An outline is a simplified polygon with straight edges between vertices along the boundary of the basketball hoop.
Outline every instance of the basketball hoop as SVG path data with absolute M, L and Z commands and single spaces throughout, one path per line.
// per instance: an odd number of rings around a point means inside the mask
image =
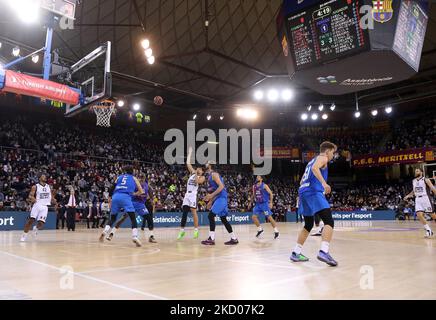
M 109 100 L 103 100 L 92 107 L 97 117 L 97 121 L 96 125 L 98 126 L 105 127 L 109 127 L 111 126 L 110 122 L 112 114 L 115 112 L 115 103 Z

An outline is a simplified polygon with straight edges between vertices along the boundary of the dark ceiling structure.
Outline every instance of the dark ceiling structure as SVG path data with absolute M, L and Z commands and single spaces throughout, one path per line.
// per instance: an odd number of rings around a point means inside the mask
M 69 61 L 76 61 L 107 40 L 113 42 L 112 63 L 114 96 L 119 97 L 129 96 L 150 101 L 157 95 L 163 96 L 167 106 L 194 112 L 200 110 L 218 110 L 231 108 L 236 104 L 252 102 L 251 96 L 254 87 L 279 85 L 294 88 L 297 98 L 288 105 L 278 107 L 279 111 L 294 110 L 300 111 L 309 103 L 335 101 L 339 107 L 354 108 L 355 95 L 327 97 L 302 87 L 289 78 L 282 56 L 282 50 L 277 40 L 275 20 L 282 0 L 80 0 L 78 6 L 73 30 L 55 30 L 54 45 L 61 57 Z M 362 106 L 376 105 L 390 102 L 396 104 L 436 96 L 436 4 L 432 4 L 421 64 L 420 72 L 412 79 L 370 92 L 359 92 L 358 98 Z M 45 40 L 45 32 L 41 26 L 25 26 L 13 21 L 6 10 L 0 10 L 0 42 L 18 45 L 30 51 L 41 47 Z M 149 38 L 157 61 L 153 66 L 148 64 L 140 44 L 143 38 Z M 0 58 L 10 59 L 10 53 L 0 50 Z

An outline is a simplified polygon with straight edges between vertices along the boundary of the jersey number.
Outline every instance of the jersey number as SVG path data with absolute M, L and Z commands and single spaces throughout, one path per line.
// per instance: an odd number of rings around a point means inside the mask
M 123 177 L 121 183 L 121 185 L 125 185 L 127 182 L 127 177 Z
M 302 178 L 302 182 L 305 182 L 308 178 L 310 173 L 311 167 L 312 166 L 308 166 L 306 169 Z

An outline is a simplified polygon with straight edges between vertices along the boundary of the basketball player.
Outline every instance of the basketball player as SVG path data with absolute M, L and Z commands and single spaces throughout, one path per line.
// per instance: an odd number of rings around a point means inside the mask
M 197 209 L 197 202 L 198 186 L 206 181 L 203 175 L 203 169 L 201 168 L 194 169 L 191 164 L 192 148 L 189 148 L 186 165 L 189 172 L 191 174 L 188 180 L 187 185 L 186 193 L 183 202 L 182 207 L 183 215 L 182 213 L 181 228 L 177 240 L 181 240 L 185 235 L 185 228 L 187 221 L 188 213 L 191 212 L 193 216 L 194 224 L 194 231 L 193 238 L 198 240 L 199 234 L 198 226 L 199 228 Z
M 213 171 L 212 165 L 209 161 L 206 165 L 206 171 L 209 175 L 208 180 L 209 187 L 208 189 L 208 193 L 204 199 L 207 204 L 207 207 L 210 211 L 208 216 L 210 227 L 209 237 L 207 240 L 200 242 L 204 245 L 215 245 L 215 228 L 216 230 L 215 216 L 219 216 L 222 223 L 225 227 L 231 237 L 231 241 L 225 242 L 225 245 L 236 245 L 239 243 L 237 238 L 233 231 L 232 227 L 227 219 L 228 211 L 228 194 L 226 189 L 222 177 L 218 173 Z
M 135 209 L 136 214 L 143 219 L 143 227 L 141 228 L 144 232 L 145 226 L 145 222 L 147 222 L 150 233 L 149 240 L 150 243 L 157 243 L 154 236 L 154 231 L 153 215 L 152 208 L 148 208 L 146 203 L 148 198 L 153 196 L 150 190 L 145 174 L 140 174 L 139 180 L 144 191 L 144 194 L 139 196 L 133 196 L 133 205 Z M 111 241 L 116 231 L 121 227 L 122 223 L 126 220 L 129 215 L 125 212 L 120 219 L 116 223 L 110 234 L 106 238 L 106 240 Z
M 433 219 L 436 220 L 436 214 L 435 214 L 427 192 L 427 186 L 436 196 L 436 189 L 430 180 L 424 177 L 422 169 L 418 168 L 415 171 L 415 178 L 413 181 L 413 190 L 403 199 L 406 200 L 414 196 L 415 196 L 415 211 L 420 221 L 424 226 L 425 230 L 425 238 L 433 237 L 433 232 L 427 222 L 425 217 L 425 213 L 430 214 Z
M 106 225 L 104 230 L 99 239 L 100 241 L 104 241 L 104 237 L 111 233 L 115 233 L 115 228 L 111 228 L 117 220 L 118 213 L 120 213 L 122 209 L 127 213 L 131 221 L 132 227 L 132 240 L 138 248 L 142 245 L 138 238 L 137 221 L 135 215 L 135 208 L 132 201 L 132 196 L 139 196 L 144 194 L 144 191 L 138 179 L 133 176 L 133 166 L 126 166 L 124 169 L 124 173 L 117 178 L 115 187 L 111 201 L 111 214 L 109 224 Z
M 30 201 L 33 205 L 31 211 L 30 216 L 27 222 L 24 227 L 24 232 L 20 240 L 21 242 L 25 242 L 27 238 L 28 233 L 34 222 L 37 221 L 37 225 L 33 227 L 33 233 L 36 238 L 38 230 L 42 230 L 46 221 L 48 213 L 48 206 L 53 202 L 57 207 L 57 202 L 52 194 L 50 186 L 47 183 L 47 178 L 45 174 L 41 174 L 39 179 L 39 183 L 33 186 L 32 187 L 28 197 Z
M 262 176 L 258 175 L 256 178 L 257 181 L 253 188 L 251 203 L 255 203 L 253 210 L 253 214 L 252 219 L 257 228 L 257 232 L 256 237 L 258 238 L 264 231 L 259 221 L 258 215 L 261 214 L 265 215 L 272 226 L 274 230 L 274 239 L 277 239 L 279 236 L 279 232 L 276 226 L 276 223 L 272 216 L 273 198 L 273 194 L 271 190 L 268 185 L 263 182 Z
M 326 263 L 331 266 L 337 266 L 338 264 L 329 253 L 329 248 L 333 233 L 334 223 L 331 212 L 330 205 L 326 199 L 325 195 L 331 193 L 331 187 L 327 184 L 328 170 L 328 163 L 334 159 L 337 146 L 331 142 L 325 141 L 320 146 L 320 154 L 309 162 L 300 183 L 299 194 L 299 212 L 304 216 L 305 224 L 299 235 L 296 245 L 290 259 L 294 262 L 304 262 L 310 260 L 302 254 L 302 248 L 314 225 L 314 217 L 317 213 L 325 225 L 322 234 L 321 250 L 316 258 L 321 261 Z

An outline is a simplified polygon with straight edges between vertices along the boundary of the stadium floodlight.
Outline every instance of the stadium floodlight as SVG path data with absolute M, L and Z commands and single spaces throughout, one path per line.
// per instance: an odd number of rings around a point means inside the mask
M 322 104 L 320 104 L 318 108 L 318 109 L 320 112 L 324 110 L 324 105 Z
M 301 116 L 301 118 L 304 122 L 305 121 L 308 119 L 308 114 L 307 113 L 303 113 Z
M 311 119 L 314 121 L 318 119 L 318 114 L 317 113 L 313 113 L 311 116 Z
M 323 120 L 327 120 L 328 118 L 328 114 L 323 114 L 322 117 Z
M 40 5 L 40 1 L 36 0 L 12 0 L 14 1 L 9 1 L 10 6 L 17 15 L 21 21 L 27 24 L 36 23 L 39 19 Z
M 209 113 L 209 115 L 207 115 L 206 119 L 207 117 L 207 121 L 209 121 L 213 118 L 212 117 Z
M 37 62 L 38 64 L 39 59 L 39 55 L 35 54 L 37 55 L 33 55 L 31 59 L 32 59 L 32 62 L 36 64 Z
M 310 112 L 312 108 L 312 106 L 310 104 L 307 108 L 308 111 Z
M 254 93 L 254 99 L 258 101 L 261 101 L 264 97 L 264 92 L 261 90 L 256 90 Z
M 378 110 L 375 109 L 371 111 L 372 116 L 374 116 L 374 117 L 378 115 Z
M 249 108 L 245 108 L 241 109 L 237 109 L 237 111 L 236 113 L 238 117 L 249 120 L 253 120 L 257 119 L 258 115 L 258 113 L 256 110 Z
M 354 114 L 355 119 L 356 118 L 360 118 L 361 114 L 360 111 L 356 111 Z
M 147 59 L 147 60 L 150 65 L 153 65 L 155 62 L 155 58 L 156 57 L 152 56 Z
M 336 107 L 335 103 L 334 103 L 330 106 L 330 110 L 333 111 L 334 111 Z
M 145 50 L 145 54 L 146 58 L 151 58 L 149 57 L 153 56 L 153 50 L 150 48 L 149 48 Z
M 286 89 L 282 91 L 282 100 L 287 102 L 292 100 L 292 99 L 294 95 L 293 91 L 289 89 Z
M 272 89 L 268 91 L 267 96 L 269 101 L 272 102 L 276 102 L 278 100 L 279 96 L 279 92 L 277 90 L 273 89 Z
M 193 116 L 193 120 L 196 120 L 197 118 L 197 114 L 194 114 Z
M 393 109 L 393 108 L 389 106 L 390 107 L 386 107 L 385 110 L 385 112 L 388 114 L 392 113 Z
M 224 115 L 221 115 L 220 118 L 221 121 L 224 120 Z
M 12 50 L 12 54 L 14 57 L 18 57 L 20 54 L 20 48 L 18 47 L 14 47 Z
M 117 103 L 117 106 L 120 107 L 124 107 L 125 103 L 123 100 L 119 100 Z
M 145 51 L 147 49 L 150 47 L 150 41 L 147 39 L 145 39 L 141 41 L 141 45 Z
M 133 106 L 133 110 L 135 111 L 139 111 L 141 107 L 139 103 L 135 103 Z

